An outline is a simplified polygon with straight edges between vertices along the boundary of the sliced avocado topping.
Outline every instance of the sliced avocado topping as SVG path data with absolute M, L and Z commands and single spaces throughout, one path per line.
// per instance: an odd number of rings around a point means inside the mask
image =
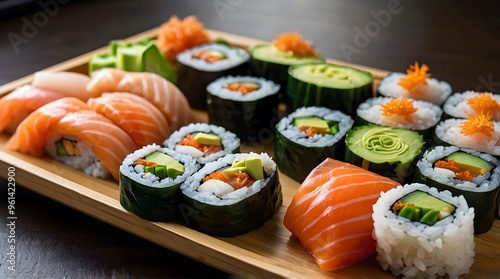
M 136 72 L 141 72 L 143 67 L 142 55 L 141 55 L 145 48 L 143 45 L 137 45 L 133 44 L 129 46 L 118 47 L 116 51 L 116 64 L 117 68 L 127 71 Z
M 473 176 L 473 177 L 484 174 L 491 171 L 493 169 L 493 165 L 481 158 L 471 154 L 463 152 L 455 152 L 443 159 L 447 160 L 454 160 L 455 164 L 459 169 L 464 170 L 468 170 Z
M 163 165 L 156 165 L 158 166 L 154 166 L 154 174 L 159 177 L 162 178 L 170 177 L 167 173 L 167 167 Z M 175 175 L 174 177 L 176 177 Z
M 330 133 L 330 128 L 327 121 L 317 117 L 301 117 L 299 118 L 295 118 L 294 121 L 294 125 L 298 127 L 302 130 L 306 130 L 310 128 L 314 130 L 317 134 L 326 134 Z
M 255 158 L 249 158 L 239 161 L 234 161 L 232 165 L 228 168 L 222 171 L 225 175 L 230 176 L 234 175 L 235 173 L 242 172 L 246 173 L 251 177 L 256 180 L 264 179 L 264 175 L 263 171 L 262 162 L 259 158 L 253 157 Z
M 305 82 L 315 84 L 322 87 L 344 89 L 349 89 L 366 85 L 372 83 L 373 77 L 370 73 L 359 70 L 355 68 L 327 63 L 312 63 L 310 64 L 297 65 L 290 67 L 289 72 L 290 76 Z
M 212 145 L 221 146 L 221 138 L 214 134 L 200 133 L 202 132 L 198 133 L 194 136 L 194 140 L 200 144 L 205 145 Z
M 184 166 L 168 155 L 158 151 L 155 151 L 145 157 L 145 161 L 151 164 L 152 162 L 155 166 L 145 166 L 144 171 L 152 173 L 161 178 L 169 177 L 171 178 L 175 178 L 179 175 L 184 174 Z
M 92 72 L 102 68 L 115 68 L 116 66 L 116 56 L 109 54 L 97 54 L 92 57 L 89 62 L 89 74 L 93 73 Z
M 66 151 L 61 141 L 60 140 L 55 142 L 56 146 L 56 149 L 57 155 L 62 156 L 68 156 Z
M 454 212 L 455 208 L 454 206 L 435 197 L 427 193 L 420 191 L 415 191 L 405 196 L 393 205 L 393 211 L 400 216 L 409 219 L 409 220 L 432 225 L 438 221 L 450 215 Z

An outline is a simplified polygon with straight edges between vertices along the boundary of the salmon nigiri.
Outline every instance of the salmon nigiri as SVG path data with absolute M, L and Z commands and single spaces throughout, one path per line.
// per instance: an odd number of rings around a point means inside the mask
M 25 119 L 29 114 L 43 105 L 66 96 L 61 92 L 38 88 L 31 85 L 23 85 L 13 91 L 0 99 L 0 132 L 5 130 L 10 133 L 13 133 L 21 121 Z
M 95 177 L 106 178 L 110 173 L 117 181 L 119 178 L 119 167 L 125 157 L 136 150 L 136 146 L 130 136 L 104 116 L 93 111 L 89 110 L 79 110 L 81 111 L 71 112 L 61 118 L 55 126 L 47 132 L 45 140 L 45 147 L 46 153 L 55 159 Z
M 342 268 L 361 261 L 376 253 L 376 243 L 372 236 L 373 224 L 372 215 L 373 211 L 372 207 L 376 202 L 382 192 L 396 187 L 400 184 L 390 179 L 371 172 L 345 162 L 327 158 L 308 175 L 295 194 L 292 201 L 285 214 L 283 224 L 290 232 L 299 239 L 301 243 L 314 257 L 321 270 L 330 271 Z
M 72 97 L 65 97 L 49 103 L 39 108 L 20 123 L 16 131 L 6 144 L 7 148 L 36 156 L 40 156 L 44 154 L 45 137 L 48 130 L 52 127 L 65 115 L 70 112 L 87 109 L 87 105 L 79 99 Z
M 175 130 L 190 123 L 191 115 L 190 107 L 188 101 L 182 92 L 172 83 L 158 74 L 147 72 L 127 72 L 122 70 L 111 68 L 104 68 L 93 72 L 90 82 L 87 85 L 87 91 L 97 95 L 106 92 L 129 92 L 141 96 L 148 100 L 158 108 L 163 113 L 171 128 Z
M 138 148 L 154 143 L 161 144 L 170 135 L 171 131 L 169 126 L 164 116 L 159 109 L 154 106 L 147 100 L 139 96 L 129 93 L 116 92 L 114 93 L 105 93 L 99 97 L 89 99 L 87 103 L 90 109 L 95 111 L 105 116 L 131 136 Z

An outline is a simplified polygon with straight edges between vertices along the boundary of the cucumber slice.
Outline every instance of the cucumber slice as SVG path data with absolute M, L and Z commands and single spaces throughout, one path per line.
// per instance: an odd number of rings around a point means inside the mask
M 321 106 L 336 110 L 339 110 L 349 115 L 355 116 L 358 105 L 373 95 L 373 78 L 372 74 L 355 68 L 326 63 L 310 63 L 291 66 L 288 71 L 287 93 L 291 101 L 290 105 L 292 110 L 302 106 Z

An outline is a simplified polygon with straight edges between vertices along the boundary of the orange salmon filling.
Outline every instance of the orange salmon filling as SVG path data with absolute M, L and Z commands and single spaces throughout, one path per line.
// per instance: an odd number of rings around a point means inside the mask
M 192 135 L 188 134 L 185 138 L 178 143 L 179 145 L 190 146 L 195 148 L 204 153 L 204 157 L 209 155 L 217 152 L 223 150 L 222 146 L 212 145 L 203 145 L 196 141 Z
M 387 116 L 396 115 L 407 117 L 407 118 L 412 116 L 418 109 L 414 107 L 413 102 L 414 101 L 404 98 L 400 98 L 402 99 L 394 99 L 387 103 L 381 105 L 382 111 L 383 116 Z
M 407 73 L 406 77 L 400 79 L 399 83 L 397 84 L 409 91 L 413 88 L 421 84 L 426 86 L 427 82 L 427 78 L 431 76 L 430 73 L 428 73 L 430 69 L 427 65 L 423 64 L 420 67 L 417 61 L 414 65 L 410 65 L 409 69 L 407 69 Z
M 204 60 L 209 63 L 211 63 L 222 60 L 226 59 L 226 58 L 222 53 L 213 51 L 202 51 L 195 53 L 192 57 L 196 59 L 200 59 Z
M 311 137 L 317 134 L 321 134 L 324 135 L 328 132 L 322 129 L 315 129 L 312 127 L 303 126 L 299 126 L 298 129 L 306 134 L 306 137 Z
M 467 103 L 476 113 L 481 114 L 490 114 L 492 115 L 500 111 L 500 103 L 494 98 L 493 98 L 491 93 L 482 93 L 478 95 L 480 96 L 469 98 L 467 101 Z
M 302 39 L 300 35 L 296 31 L 291 33 L 284 33 L 280 35 L 277 39 L 272 42 L 273 45 L 280 50 L 286 52 L 291 52 L 295 55 L 306 56 L 317 56 L 317 52 L 315 48 L 311 46 L 311 43 Z
M 243 95 L 254 91 L 258 89 L 260 87 L 259 86 L 253 83 L 229 83 L 231 84 L 227 84 L 223 87 L 232 91 L 238 91 Z
M 158 164 L 154 162 L 149 161 L 144 159 L 138 159 L 135 163 L 134 161 L 134 166 L 138 165 L 149 166 L 157 166 Z
M 455 160 L 447 160 L 449 161 L 444 160 L 440 160 L 435 163 L 436 168 L 437 167 L 447 169 L 454 172 L 455 173 L 457 178 L 463 180 L 467 181 L 471 181 L 475 177 L 469 170 L 465 170 L 461 169 L 455 164 Z
M 234 188 L 236 190 L 237 190 L 243 187 L 250 187 L 256 181 L 250 177 L 247 173 L 240 172 L 236 173 L 232 176 L 228 176 L 222 172 L 221 171 L 217 171 L 207 176 L 203 179 L 203 183 L 209 180 L 214 179 L 222 181 L 228 184 Z
M 475 133 L 481 133 L 486 135 L 490 137 L 494 131 L 494 124 L 491 120 L 490 122 L 491 116 L 492 115 L 486 114 L 479 114 L 481 115 L 473 116 L 469 115 L 469 119 L 461 125 L 461 134 L 466 135 L 471 135 Z

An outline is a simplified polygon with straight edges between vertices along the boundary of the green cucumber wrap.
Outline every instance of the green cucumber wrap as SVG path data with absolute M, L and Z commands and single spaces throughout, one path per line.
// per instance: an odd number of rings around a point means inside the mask
M 254 153 L 240 154 L 231 154 L 203 166 L 200 170 L 185 181 L 181 186 L 181 202 L 179 206 L 180 213 L 187 226 L 204 233 L 215 236 L 231 237 L 244 234 L 260 227 L 268 220 L 272 218 L 283 202 L 282 190 L 275 164 L 269 156 L 265 153 L 258 154 Z M 245 187 L 230 193 L 220 198 L 213 193 L 203 192 L 197 190 L 205 176 L 223 168 L 231 166 L 234 160 L 257 157 L 263 161 L 264 179 L 258 180 L 250 187 Z
M 287 110 L 292 111 L 303 106 L 320 106 L 341 111 L 353 117 L 355 116 L 358 105 L 373 95 L 373 77 L 371 73 L 347 66 L 338 65 L 327 63 L 311 63 L 291 66 L 288 71 L 287 92 L 291 102 Z
M 448 190 L 455 196 L 463 195 L 469 206 L 474 208 L 475 215 L 474 220 L 474 233 L 479 234 L 484 233 L 490 230 L 498 216 L 497 210 L 499 205 L 500 163 L 495 157 L 489 154 L 476 151 L 471 149 L 461 148 L 454 146 L 436 146 L 427 150 L 418 162 L 413 181 L 417 182 L 424 183 L 441 191 Z M 468 158 L 461 162 L 476 168 L 479 166 L 486 170 L 482 175 L 475 177 L 470 181 L 460 179 L 435 166 L 436 162 L 456 153 L 466 153 L 474 156 L 478 159 L 472 159 Z M 481 161 L 482 160 L 481 164 L 474 162 Z
M 177 217 L 177 210 L 179 199 L 179 186 L 190 176 L 199 169 L 199 165 L 190 155 L 181 154 L 158 145 L 153 144 L 144 147 L 127 156 L 120 167 L 119 189 L 120 195 L 120 203 L 122 207 L 143 219 L 151 221 L 174 221 Z M 185 171 L 174 178 L 169 177 L 161 178 L 151 173 L 144 172 L 144 168 L 133 166 L 138 159 L 142 159 L 155 152 L 159 152 L 164 153 L 183 165 Z
M 398 182 L 403 183 L 411 181 L 414 171 L 414 165 L 421 154 L 424 143 L 423 137 L 417 132 L 405 129 L 379 126 L 370 124 L 370 125 L 357 126 L 348 131 L 345 140 L 346 144 L 345 161 L 381 175 L 388 177 Z

